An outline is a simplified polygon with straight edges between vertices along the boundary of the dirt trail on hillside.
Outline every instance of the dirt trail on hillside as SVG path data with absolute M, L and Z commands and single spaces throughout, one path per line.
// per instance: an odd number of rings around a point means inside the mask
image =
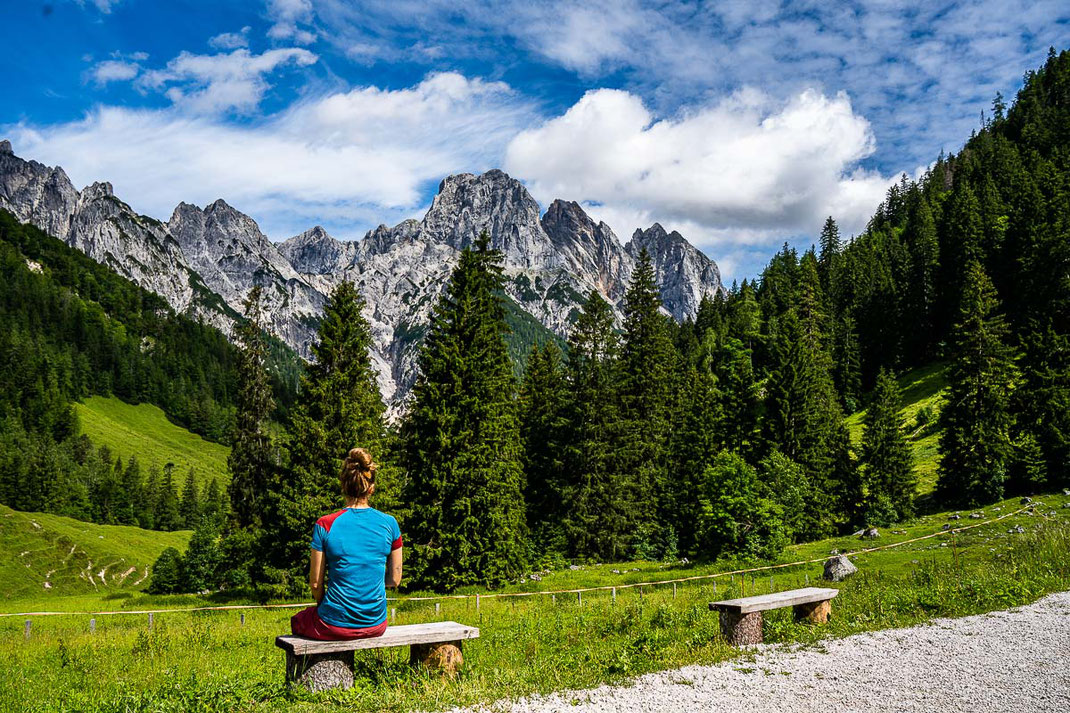
M 567 692 L 498 704 L 482 710 L 527 712 L 564 711 L 582 712 L 715 711 L 719 713 L 769 711 L 775 713 L 851 712 L 884 713 L 947 711 L 1038 713 L 1070 709 L 1070 593 L 1058 593 L 1022 608 L 957 619 L 940 619 L 915 627 L 863 634 L 824 642 L 817 647 L 758 646 L 756 659 L 727 662 L 713 666 L 697 666 L 642 676 L 629 686 L 605 686 L 588 691 Z

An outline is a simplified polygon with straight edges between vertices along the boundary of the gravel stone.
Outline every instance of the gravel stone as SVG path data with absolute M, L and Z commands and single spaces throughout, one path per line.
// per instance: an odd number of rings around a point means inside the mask
M 554 711 L 642 713 L 660 711 L 807 713 L 820 712 L 916 713 L 940 711 L 1039 713 L 1070 710 L 1070 669 L 1064 664 L 1070 656 L 1070 592 L 1051 595 L 1027 607 L 956 619 L 939 619 L 916 627 L 861 634 L 808 647 L 800 645 L 761 645 L 747 649 L 757 655 L 712 666 L 697 665 L 643 676 L 624 686 L 602 686 L 588 691 L 567 691 L 468 710 L 546 713 Z

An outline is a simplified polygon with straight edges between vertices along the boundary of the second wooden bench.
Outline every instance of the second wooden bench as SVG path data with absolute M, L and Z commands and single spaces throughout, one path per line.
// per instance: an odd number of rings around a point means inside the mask
M 763 641 L 762 628 L 764 611 L 792 606 L 797 620 L 804 620 L 816 623 L 825 623 L 831 611 L 831 600 L 838 595 L 838 589 L 810 587 L 794 590 L 709 603 L 710 610 L 719 612 L 721 630 L 725 640 L 734 645 L 758 644 Z

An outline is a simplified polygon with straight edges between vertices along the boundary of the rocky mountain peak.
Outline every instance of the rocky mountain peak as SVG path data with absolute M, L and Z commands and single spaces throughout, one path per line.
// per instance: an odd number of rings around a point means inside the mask
M 84 201 L 96 200 L 101 198 L 114 197 L 113 185 L 109 182 L 100 181 L 102 182 L 95 182 L 81 191 L 81 196 Z
M 13 149 L 12 145 L 9 140 L 0 140 L 0 154 L 13 154 Z
M 331 274 L 347 262 L 347 258 L 352 254 L 352 243 L 343 243 L 330 236 L 322 226 L 315 226 L 309 230 L 288 239 L 278 246 L 279 251 L 299 273 L 320 275 Z

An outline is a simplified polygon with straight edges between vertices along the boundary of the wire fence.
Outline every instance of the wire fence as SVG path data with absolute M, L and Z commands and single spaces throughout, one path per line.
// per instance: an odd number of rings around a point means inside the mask
M 468 594 L 398 597 L 387 597 L 388 602 L 400 605 L 410 602 L 434 602 L 468 600 L 475 600 L 477 608 L 483 600 L 511 598 L 540 597 L 574 594 L 580 597 L 585 593 L 622 590 L 716 579 L 803 566 L 826 561 L 829 556 L 822 556 L 817 558 L 669 579 L 578 588 L 524 592 L 494 592 L 483 594 Z M 9 613 L 0 613 L 0 618 L 60 616 L 93 616 L 148 615 L 195 612 L 269 609 L 293 609 L 314 606 L 314 602 L 299 603 L 203 606 L 183 608 L 98 611 L 44 611 Z M 851 557 L 891 549 L 918 542 L 943 536 L 952 536 L 965 531 L 991 524 L 1033 509 L 1034 503 L 1015 510 L 974 524 L 942 530 L 905 540 L 850 552 Z

